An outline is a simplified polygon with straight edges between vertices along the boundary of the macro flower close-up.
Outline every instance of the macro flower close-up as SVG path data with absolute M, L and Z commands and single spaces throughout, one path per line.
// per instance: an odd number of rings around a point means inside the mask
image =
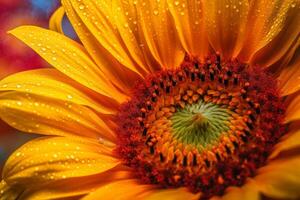
M 151 200 L 157 199 L 198 200 L 300 200 L 300 67 L 300 0 L 294 0 L 61 0 L 61 6 L 51 16 L 48 29 L 30 25 L 16 27 L 7 33 L 26 44 L 42 57 L 51 67 L 23 71 L 3 78 L 0 82 L 0 119 L 20 131 L 38 136 L 20 147 L 8 158 L 3 168 L 0 186 L 0 200 L 80 199 L 87 200 L 109 199 L 122 200 L 132 199 Z M 79 39 L 72 39 L 65 32 L 63 21 L 67 16 Z

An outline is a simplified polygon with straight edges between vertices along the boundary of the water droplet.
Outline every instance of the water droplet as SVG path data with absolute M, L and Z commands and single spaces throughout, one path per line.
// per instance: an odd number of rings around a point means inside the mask
M 82 10 L 86 7 L 82 4 L 80 4 L 79 7 L 80 10 Z
M 175 1 L 174 4 L 176 6 L 180 5 L 179 4 L 179 1 Z
M 159 11 L 158 13 L 158 10 L 155 10 L 153 11 L 154 15 L 158 15 Z

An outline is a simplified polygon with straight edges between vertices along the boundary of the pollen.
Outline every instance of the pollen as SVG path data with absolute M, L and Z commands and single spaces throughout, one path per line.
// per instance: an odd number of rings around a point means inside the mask
M 192 56 L 186 56 L 180 67 L 173 70 L 162 70 L 154 74 L 149 75 L 145 80 L 137 83 L 132 92 L 131 100 L 122 105 L 117 118 L 119 142 L 115 151 L 126 164 L 134 169 L 136 176 L 146 183 L 158 184 L 165 187 L 178 187 L 183 186 L 187 187 L 193 192 L 203 192 L 202 198 L 207 199 L 214 195 L 222 195 L 227 186 L 242 185 L 247 178 L 254 175 L 256 169 L 264 164 L 273 146 L 286 130 L 283 124 L 285 107 L 280 98 L 275 79 L 266 72 L 258 67 L 251 67 L 236 60 L 222 61 L 220 55 L 216 54 L 207 57 L 206 61 L 202 62 Z

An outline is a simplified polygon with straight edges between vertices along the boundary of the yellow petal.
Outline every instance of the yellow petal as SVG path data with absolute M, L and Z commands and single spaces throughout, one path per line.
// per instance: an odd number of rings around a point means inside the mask
M 120 163 L 120 161 L 112 156 L 112 148 L 103 145 L 96 141 L 82 138 L 50 137 L 41 137 L 33 140 L 27 143 L 17 150 L 10 156 L 5 165 L 2 174 L 3 178 L 8 184 L 12 185 L 16 184 L 25 186 L 26 187 L 34 186 L 48 182 L 64 179 L 78 177 L 87 176 L 104 172 L 114 167 Z
M 68 102 L 70 102 L 89 107 L 103 114 L 115 114 L 118 108 L 118 104 L 115 100 L 94 92 L 82 86 L 60 72 L 55 69 L 38 69 L 34 70 L 22 72 L 12 75 L 0 81 L 0 91 L 15 91 L 38 95 Z
M 52 30 L 63 34 L 62 22 L 65 12 L 63 7 L 59 7 L 52 15 L 49 22 L 49 29 L 51 29 Z
M 269 163 L 264 167 L 258 170 L 258 175 L 254 179 L 258 185 L 258 189 L 265 195 L 272 198 L 281 199 L 296 199 L 300 198 L 300 161 L 299 156 L 289 159 L 273 161 Z
M 158 200 L 162 199 L 167 200 L 182 200 L 186 199 L 193 200 L 197 200 L 200 198 L 200 194 L 199 193 L 195 194 L 192 193 L 187 190 L 187 188 L 179 188 L 177 189 L 160 189 L 152 190 L 142 199 L 149 200 Z
M 300 147 L 300 133 L 299 124 L 297 123 L 291 123 L 293 124 L 289 125 L 289 132 L 281 138 L 281 141 L 275 145 L 274 149 L 269 157 L 269 159 L 272 159 L 278 156 L 279 154 L 284 152 L 290 150 Z
M 116 181 L 116 182 L 105 185 L 94 192 L 90 194 L 83 198 L 83 200 L 88 200 L 101 199 L 105 198 L 113 200 L 126 200 L 130 199 L 145 200 L 154 200 L 158 199 L 171 200 L 178 200 L 187 199 L 194 200 L 199 199 L 199 194 L 193 194 L 190 192 L 188 192 L 186 188 L 170 189 L 160 189 L 155 185 L 146 185 L 139 182 L 135 179 L 127 179 L 129 180 Z
M 299 90 L 300 88 L 300 52 L 297 52 L 294 57 L 295 57 L 294 61 L 293 59 L 289 66 L 285 67 L 280 74 L 279 78 L 278 79 L 279 86 L 278 86 L 281 90 L 282 91 L 282 95 L 288 95 L 293 93 Z M 300 41 L 299 39 L 299 43 L 300 45 Z
M 128 1 L 131 7 L 135 8 L 140 30 L 139 30 L 145 39 L 146 44 L 149 49 L 154 58 L 165 68 L 173 68 L 178 67 L 181 62 L 183 61 L 185 53 L 183 48 L 178 37 L 174 23 L 171 15 L 168 9 L 167 0 L 154 1 L 152 0 L 140 0 L 136 1 Z
M 50 182 L 43 184 L 41 184 L 35 187 L 29 187 L 24 191 L 20 197 L 20 199 L 41 200 L 41 199 L 45 200 L 62 199 L 69 199 L 67 198 L 75 199 L 79 199 L 84 195 L 88 194 L 105 185 L 114 182 L 127 179 L 133 175 L 129 171 L 121 168 L 120 170 L 118 166 L 114 168 L 102 173 L 94 175 L 74 178 L 68 178 Z
M 292 97 L 290 101 L 286 110 L 286 114 L 285 121 L 287 123 L 298 120 L 300 119 L 300 95 L 296 95 Z
M 12 91 L 0 92 L 0 117 L 11 126 L 22 131 L 29 132 L 38 133 L 46 135 L 74 136 L 76 135 L 93 138 L 104 138 L 111 141 L 115 141 L 116 137 L 114 133 L 99 116 L 98 114 L 91 109 L 85 106 L 70 102 L 52 98 L 24 92 Z
M 122 1 L 116 0 L 112 1 L 113 10 L 115 10 L 115 23 L 118 30 L 130 54 L 138 65 L 139 65 L 149 72 L 154 72 L 161 69 L 160 63 L 156 59 L 151 53 L 151 51 L 147 45 L 145 45 L 146 41 L 143 33 L 141 29 L 141 24 L 137 22 L 140 20 L 138 19 L 135 5 L 131 3 L 130 4 L 131 0 L 126 0 Z
M 68 17 L 73 27 L 84 46 L 98 66 L 113 83 L 113 84 L 117 86 L 120 91 L 127 93 L 129 93 L 133 85 L 137 80 L 141 78 L 137 73 L 131 70 L 123 65 L 106 49 L 101 45 L 97 39 L 90 30 L 85 24 L 78 14 L 73 8 L 72 3 L 68 0 L 62 0 L 61 2 L 65 9 Z
M 96 190 L 96 191 L 88 195 L 81 200 L 85 200 L 106 199 L 114 200 L 118 200 L 139 199 L 143 199 L 142 197 L 152 188 L 155 186 L 151 185 L 146 185 L 140 184 L 137 180 L 133 179 L 130 179 L 126 180 L 118 181 L 108 184 L 104 185 Z
M 300 14 L 300 4 L 298 0 L 277 0 L 270 2 L 270 1 L 252 0 L 247 27 L 247 36 L 240 56 L 243 60 L 266 67 L 274 63 L 282 57 L 297 38 L 300 32 L 299 26 Z
M 12 187 L 8 186 L 6 182 L 3 179 L 0 183 L 0 199 L 3 200 L 17 199 L 19 195 L 23 192 L 23 189 L 16 187 Z
M 146 71 L 138 65 L 131 59 L 128 51 L 124 48 L 124 44 L 117 30 L 114 22 L 114 18 L 111 1 L 107 0 L 89 0 L 83 1 L 71 0 L 67 0 L 72 6 L 74 10 L 81 19 L 91 33 L 104 48 L 121 63 L 126 67 L 135 72 L 141 75 L 145 75 Z
M 242 46 L 243 42 L 245 38 L 245 32 L 248 12 L 249 8 L 249 4 L 248 0 L 211 0 L 209 1 L 203 1 L 204 9 L 204 16 L 207 33 L 210 43 L 215 50 L 220 52 L 224 57 L 229 58 L 237 56 Z
M 81 45 L 63 35 L 56 32 L 37 27 L 31 26 L 23 26 L 15 29 L 9 32 L 11 33 L 33 49 L 42 57 L 54 67 L 81 84 L 99 93 L 109 97 L 115 98 L 117 101 L 122 102 L 126 99 L 126 96 L 118 91 L 112 84 L 110 84 L 105 75 L 91 59 L 87 53 Z
M 224 195 L 220 197 L 214 197 L 210 200 L 260 200 L 260 194 L 256 184 L 253 180 L 249 179 L 243 186 L 239 187 L 229 187 L 226 191 Z
M 180 40 L 184 48 L 189 54 L 193 55 L 198 56 L 203 59 L 207 56 L 209 47 L 207 35 L 204 25 L 204 12 L 203 8 L 202 1 L 196 0 L 180 0 L 176 1 L 172 0 L 168 0 L 170 11 L 174 19 L 176 25 Z

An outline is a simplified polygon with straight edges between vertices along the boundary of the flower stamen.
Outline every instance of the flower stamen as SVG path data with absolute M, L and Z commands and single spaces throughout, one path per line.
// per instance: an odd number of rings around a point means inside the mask
M 195 192 L 200 191 L 204 193 L 203 198 L 222 193 L 228 185 L 241 185 L 246 178 L 254 174 L 256 168 L 265 163 L 266 156 L 279 137 L 284 133 L 282 124 L 284 107 L 279 96 L 274 79 L 258 68 L 250 69 L 247 65 L 234 61 L 222 62 L 219 54 L 209 57 L 205 63 L 201 63 L 197 59 L 187 56 L 179 69 L 173 70 L 164 70 L 150 76 L 142 83 L 138 83 L 133 92 L 132 99 L 122 106 L 118 118 L 119 130 L 119 143 L 117 151 L 127 165 L 135 168 L 138 176 L 145 182 L 156 183 L 168 186 L 186 186 Z M 264 141 L 272 141 L 268 145 Z

